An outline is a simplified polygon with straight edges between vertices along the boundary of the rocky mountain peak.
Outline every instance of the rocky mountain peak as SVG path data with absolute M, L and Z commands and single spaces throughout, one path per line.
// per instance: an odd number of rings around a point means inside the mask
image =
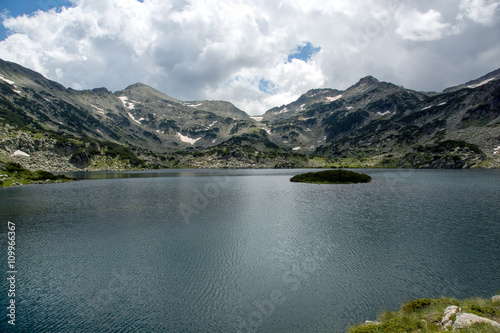
M 152 87 L 142 83 L 137 83 L 130 85 L 123 90 L 115 92 L 115 96 L 126 96 L 138 100 L 142 100 L 146 101 L 152 99 L 159 99 L 177 103 L 181 103 L 182 102 L 165 94 L 159 91 Z
M 126 87 L 124 90 L 141 90 L 146 89 L 144 90 L 155 89 L 145 84 L 138 82 L 133 84 L 132 84 Z
M 104 87 L 99 87 L 101 88 L 96 88 L 92 89 L 92 93 L 93 92 L 97 94 L 104 95 L 108 95 L 112 93 L 108 90 L 108 89 Z
M 354 86 L 365 85 L 376 85 L 380 83 L 381 82 L 374 77 L 372 76 L 367 76 L 359 80 L 359 82 Z
M 321 89 L 311 89 L 309 90 L 299 98 L 308 98 L 320 95 L 321 94 L 326 94 L 330 95 L 340 93 L 342 92 L 336 89 L 324 88 Z

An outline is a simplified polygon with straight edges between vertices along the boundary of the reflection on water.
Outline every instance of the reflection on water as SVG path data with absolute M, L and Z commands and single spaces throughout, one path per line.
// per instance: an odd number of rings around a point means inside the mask
M 160 170 L 138 171 L 113 171 L 91 172 L 68 172 L 60 173 L 70 177 L 82 180 L 87 179 L 105 179 L 128 178 L 144 178 L 167 177 L 209 177 L 213 176 L 217 177 L 226 176 L 236 176 L 251 175 L 255 176 L 262 175 L 272 176 L 275 175 L 287 175 L 291 173 L 299 173 L 309 171 L 313 171 L 312 169 L 296 170 L 291 170 L 275 169 L 277 170 L 263 169 L 250 170 L 242 169 L 193 169 L 189 170 L 183 169 L 162 169 Z
M 19 331 L 48 332 L 117 332 L 157 331 L 194 332 L 321 332 L 343 332 L 348 325 L 375 318 L 384 308 L 397 309 L 404 300 L 445 295 L 457 297 L 479 296 L 488 297 L 499 290 L 500 236 L 498 202 L 500 195 L 500 172 L 493 170 L 363 170 L 374 178 L 370 184 L 342 185 L 318 185 L 291 183 L 289 177 L 308 170 L 157 170 L 145 172 L 124 172 L 71 174 L 83 180 L 79 182 L 10 188 L 0 191 L 0 220 L 17 222 L 18 230 L 19 294 L 18 299 Z M 7 319 L 1 318 L 0 330 L 5 331 Z M 6 230 L 2 227 L 2 239 L 6 239 Z M 0 306 L 7 306 L 3 297 Z M 4 250 L 1 259 L 6 262 Z

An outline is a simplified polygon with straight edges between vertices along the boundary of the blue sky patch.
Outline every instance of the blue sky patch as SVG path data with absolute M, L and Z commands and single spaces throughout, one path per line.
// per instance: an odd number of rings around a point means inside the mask
M 263 79 L 262 78 L 259 82 L 259 90 L 262 92 L 273 95 L 274 94 L 277 92 L 278 88 L 273 82 Z
M 3 20 L 3 16 L 10 17 L 14 17 L 21 16 L 24 14 L 29 15 L 34 13 L 39 10 L 47 11 L 55 7 L 57 11 L 62 7 L 72 7 L 73 5 L 70 1 L 66 0 L 2 0 L 0 4 L 0 20 L 4 21 Z M 5 39 L 7 36 L 7 29 L 0 23 L 0 41 Z
M 297 46 L 296 51 L 295 53 L 288 55 L 288 57 L 287 62 L 291 62 L 294 59 L 298 59 L 306 62 L 310 60 L 314 54 L 318 53 L 321 49 L 321 47 L 314 47 L 311 42 L 306 42 L 299 45 Z

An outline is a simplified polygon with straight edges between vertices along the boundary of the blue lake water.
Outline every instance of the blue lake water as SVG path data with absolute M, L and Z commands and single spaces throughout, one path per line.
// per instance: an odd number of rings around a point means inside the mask
M 372 183 L 349 185 L 319 185 L 292 183 L 288 179 L 306 170 L 164 170 L 160 171 L 82 174 L 79 182 L 0 189 L 0 256 L 5 277 L 7 270 L 7 220 L 16 224 L 16 327 L 9 325 L 3 309 L 0 321 L 0 331 L 40 332 L 343 332 L 350 325 L 374 318 L 384 309 L 397 310 L 404 301 L 425 297 L 491 297 L 500 290 L 500 170 L 378 170 L 361 170 L 373 177 Z M 6 279 L 2 279 L 1 308 L 8 306 Z

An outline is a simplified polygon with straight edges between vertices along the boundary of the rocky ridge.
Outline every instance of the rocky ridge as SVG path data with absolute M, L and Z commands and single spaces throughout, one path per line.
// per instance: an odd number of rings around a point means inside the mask
M 313 89 L 302 95 L 297 101 L 269 110 L 261 117 L 251 117 L 230 103 L 222 101 L 180 101 L 143 84 L 135 84 L 114 93 L 102 88 L 81 91 L 67 88 L 17 64 L 0 60 L 0 156 L 14 159 L 31 169 L 41 167 L 50 170 L 88 170 L 171 167 L 298 167 L 321 166 L 443 168 L 500 167 L 500 70 L 441 93 L 418 92 L 367 76 L 344 91 L 333 89 Z M 13 155 L 18 150 L 30 156 Z

